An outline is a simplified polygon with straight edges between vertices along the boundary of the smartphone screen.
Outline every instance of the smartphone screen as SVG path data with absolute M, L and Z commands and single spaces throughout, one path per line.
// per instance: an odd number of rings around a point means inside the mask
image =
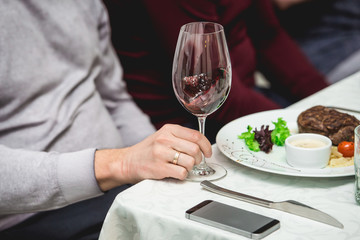
M 266 236 L 280 227 L 280 222 L 275 219 L 234 207 L 221 203 L 211 200 L 206 200 L 192 208 L 186 211 L 186 218 L 206 224 L 215 227 L 235 233 L 254 239 L 260 239 Z

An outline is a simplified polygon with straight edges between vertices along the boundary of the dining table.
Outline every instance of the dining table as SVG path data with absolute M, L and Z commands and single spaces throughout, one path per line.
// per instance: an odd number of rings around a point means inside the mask
M 354 187 L 355 177 L 353 172 L 345 174 L 307 174 L 288 172 L 283 172 L 245 164 L 237 159 L 231 159 L 221 147 L 217 141 L 212 147 L 212 156 L 206 162 L 221 164 L 227 171 L 227 175 L 221 179 L 212 182 L 216 185 L 245 194 L 275 202 L 289 200 L 294 200 L 315 208 L 330 215 L 342 223 L 344 227 L 340 228 L 289 213 L 256 205 L 214 193 L 203 188 L 199 182 L 183 181 L 174 179 L 152 180 L 144 180 L 132 186 L 119 194 L 115 199 L 105 218 L 99 240 L 124 239 L 132 239 L 165 240 L 174 239 L 178 240 L 223 239 L 249 239 L 240 235 L 188 219 L 184 216 L 186 211 L 204 200 L 212 200 L 276 219 L 280 221 L 280 228 L 264 238 L 268 240 L 310 239 L 343 240 L 360 239 L 360 206 L 356 203 L 354 195 Z M 360 113 L 360 71 L 341 80 L 314 94 L 299 101 L 280 111 L 302 111 L 317 105 L 345 108 L 356 112 L 340 110 L 355 115 Z M 234 135 L 241 134 L 235 131 Z

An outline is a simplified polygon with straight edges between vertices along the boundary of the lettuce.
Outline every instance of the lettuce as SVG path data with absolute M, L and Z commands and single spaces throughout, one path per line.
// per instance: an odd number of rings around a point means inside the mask
M 272 145 L 274 144 L 278 146 L 284 146 L 286 138 L 290 136 L 290 131 L 287 126 L 285 121 L 280 117 L 276 122 L 272 122 L 275 126 L 275 130 L 269 130 L 269 126 L 267 124 L 266 126 L 262 125 L 259 131 L 255 129 L 255 131 L 251 132 L 252 128 L 249 124 L 247 127 L 247 132 L 243 132 L 241 135 L 237 135 L 239 139 L 244 139 L 246 144 L 251 151 L 257 152 L 261 150 L 268 153 L 272 150 Z
M 253 133 L 251 132 L 252 128 L 249 124 L 247 127 L 248 132 L 243 132 L 242 134 L 237 137 L 240 139 L 244 139 L 246 144 L 250 150 L 256 152 L 260 151 L 259 144 L 255 139 L 255 135 L 254 131 Z
M 286 121 L 285 121 L 280 117 L 277 122 L 271 122 L 275 125 L 275 129 L 272 131 L 271 135 L 271 139 L 273 143 L 279 146 L 284 146 L 286 138 L 290 136 L 290 131 L 286 125 Z
M 264 153 L 268 153 L 272 150 L 273 144 L 271 138 L 271 132 L 274 130 L 269 130 L 269 126 L 267 124 L 266 126 L 262 125 L 260 130 L 257 130 L 256 127 L 254 131 L 255 135 L 255 139 L 259 144 L 260 150 L 266 152 Z

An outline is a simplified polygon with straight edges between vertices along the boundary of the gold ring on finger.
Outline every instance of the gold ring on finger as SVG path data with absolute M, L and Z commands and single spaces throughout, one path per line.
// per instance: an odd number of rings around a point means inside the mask
M 180 154 L 180 152 L 176 151 L 176 152 L 172 161 L 173 164 L 177 165 Z

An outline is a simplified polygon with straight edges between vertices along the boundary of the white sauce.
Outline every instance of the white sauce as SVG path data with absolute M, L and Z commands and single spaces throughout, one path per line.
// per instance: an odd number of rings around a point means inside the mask
M 297 147 L 308 148 L 318 148 L 326 146 L 327 145 L 323 142 L 319 140 L 311 139 L 302 139 L 298 140 L 295 140 L 289 143 L 292 145 Z

